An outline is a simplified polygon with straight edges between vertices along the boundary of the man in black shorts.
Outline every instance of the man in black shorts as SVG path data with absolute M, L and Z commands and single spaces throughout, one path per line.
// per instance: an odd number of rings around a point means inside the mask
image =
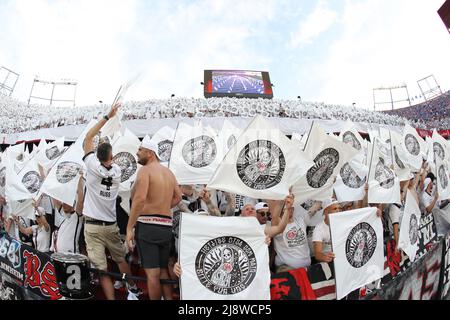
M 151 300 L 160 300 L 163 294 L 165 300 L 172 300 L 172 286 L 166 285 L 161 288 L 160 281 L 169 279 L 168 270 L 168 264 L 173 237 L 172 230 L 172 210 L 182 199 L 182 194 L 176 179 L 171 171 L 159 163 L 158 154 L 158 146 L 147 137 L 142 143 L 137 154 L 139 163 L 143 166 L 139 171 L 132 192 L 132 206 L 127 228 L 127 243 L 131 251 L 135 245 L 135 239 L 142 266 L 146 271 L 149 296 Z

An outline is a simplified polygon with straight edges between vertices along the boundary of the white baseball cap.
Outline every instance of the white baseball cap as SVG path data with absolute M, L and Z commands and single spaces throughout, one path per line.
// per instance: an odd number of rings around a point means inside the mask
M 339 202 L 331 198 L 326 200 L 325 199 L 322 203 L 322 206 L 323 210 L 324 210 L 329 207 L 336 204 L 339 204 Z
M 255 205 L 255 210 L 257 211 L 263 209 L 268 209 L 269 207 L 267 203 L 263 202 L 260 202 Z
M 141 147 L 149 150 L 153 151 L 159 160 L 158 147 L 158 146 L 153 140 L 152 141 L 148 135 L 146 135 L 142 142 Z

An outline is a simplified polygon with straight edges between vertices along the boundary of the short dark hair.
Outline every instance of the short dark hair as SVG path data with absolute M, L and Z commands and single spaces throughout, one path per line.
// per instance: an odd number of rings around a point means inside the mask
M 109 160 L 110 160 L 110 155 L 112 152 L 112 145 L 108 143 L 103 143 L 98 146 L 97 153 L 97 158 L 98 158 L 100 162 L 105 162 Z

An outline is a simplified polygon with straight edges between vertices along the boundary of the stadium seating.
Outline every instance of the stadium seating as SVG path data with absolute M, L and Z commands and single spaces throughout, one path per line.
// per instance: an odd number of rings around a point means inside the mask
M 252 117 L 258 114 L 268 117 L 281 117 L 332 120 L 330 119 L 345 120 L 349 119 L 355 122 L 382 124 L 396 126 L 403 126 L 407 118 L 424 120 L 414 121 L 413 125 L 419 128 L 434 128 L 434 123 L 439 122 L 439 129 L 450 129 L 450 120 L 448 106 L 448 93 L 436 101 L 441 102 L 429 106 L 413 107 L 415 111 L 406 111 L 392 114 L 365 110 L 354 107 L 350 107 L 320 103 L 285 100 L 218 98 L 205 99 L 185 98 L 177 98 L 162 100 L 153 99 L 145 101 L 125 103 L 120 112 L 122 120 L 166 118 L 200 117 Z M 8 97 L 0 97 L 0 133 L 7 134 L 30 131 L 45 128 L 51 128 L 69 125 L 77 125 L 87 123 L 92 119 L 104 115 L 110 107 L 109 105 L 98 105 L 81 107 L 67 108 L 36 105 L 30 105 Z M 431 126 L 426 121 L 430 122 Z

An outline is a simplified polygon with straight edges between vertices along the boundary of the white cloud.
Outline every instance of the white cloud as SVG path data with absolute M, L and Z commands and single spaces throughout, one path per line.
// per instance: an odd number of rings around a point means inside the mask
M 290 43 L 291 47 L 297 47 L 311 43 L 317 37 L 328 30 L 335 22 L 337 18 L 337 13 L 329 8 L 326 1 L 320 0 L 314 10 L 304 20 L 300 21 L 297 31 L 291 34 L 291 39 Z
M 342 35 L 332 45 L 325 61 L 319 61 L 312 67 L 315 83 L 320 84 L 312 97 L 313 100 L 324 100 L 328 102 L 343 103 L 349 105 L 355 101 L 359 107 L 373 108 L 373 96 L 372 89 L 377 87 L 403 83 L 407 83 L 411 97 L 418 94 L 417 80 L 434 73 L 442 88 L 450 89 L 450 83 L 449 65 L 450 48 L 448 41 L 448 34 L 436 13 L 441 0 L 420 1 L 416 0 L 400 1 L 379 0 L 353 1 L 347 0 L 344 13 L 340 19 L 343 29 Z

